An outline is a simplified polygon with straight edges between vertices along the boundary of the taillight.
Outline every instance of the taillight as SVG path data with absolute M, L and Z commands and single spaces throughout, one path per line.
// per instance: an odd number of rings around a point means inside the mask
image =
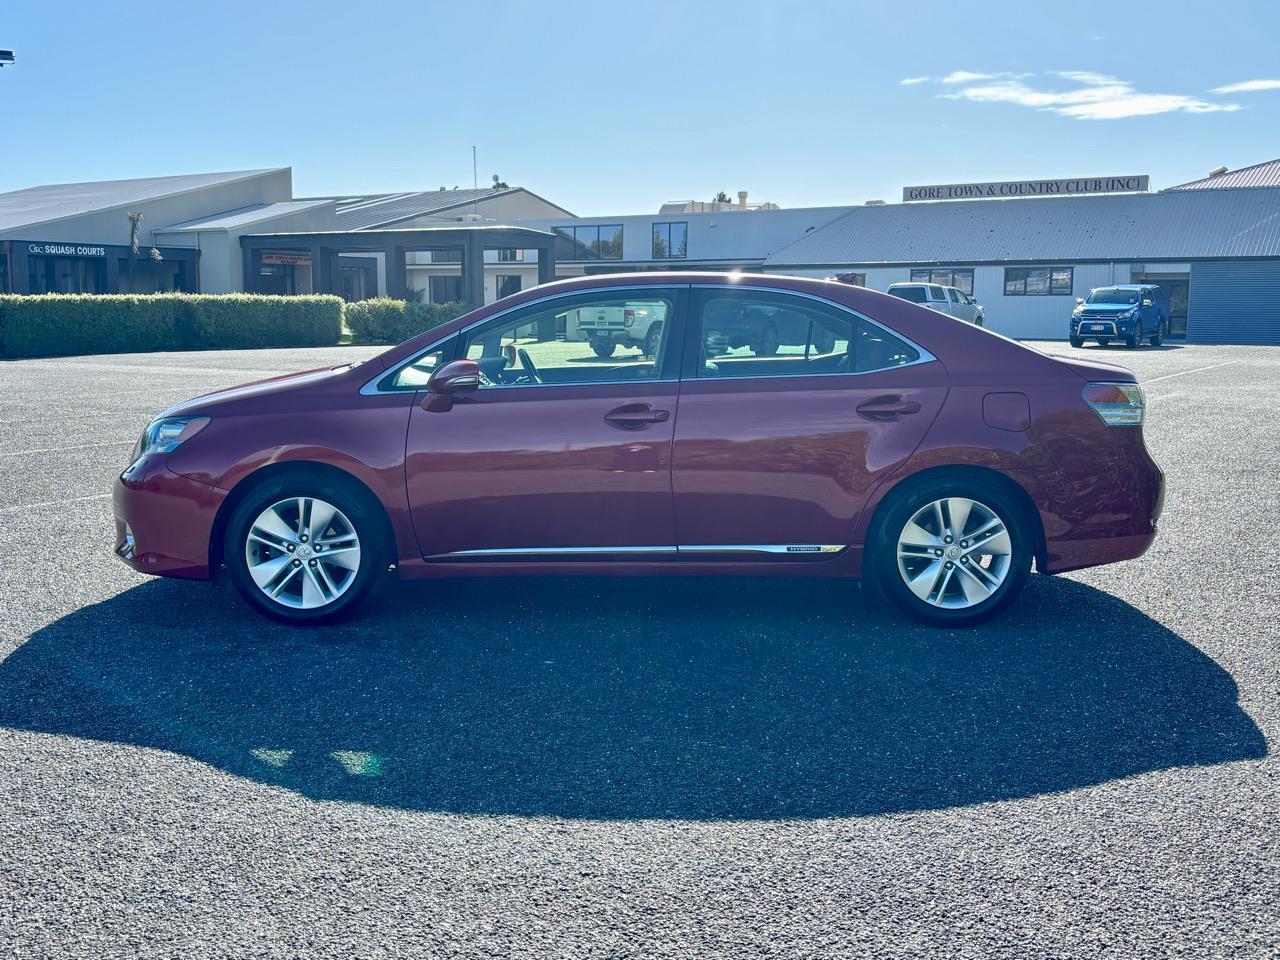
M 1145 404 L 1143 392 L 1136 383 L 1093 382 L 1086 385 L 1081 392 L 1085 400 L 1108 426 L 1138 426 L 1143 423 Z
M 624 327 L 630 327 L 634 324 L 635 318 L 635 309 L 624 309 Z

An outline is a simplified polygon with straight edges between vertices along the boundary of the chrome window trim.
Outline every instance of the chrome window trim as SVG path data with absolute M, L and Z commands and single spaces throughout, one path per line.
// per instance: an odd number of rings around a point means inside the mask
M 858 318 L 911 346 L 919 355 L 919 359 L 898 366 L 879 368 L 875 370 L 825 373 L 788 374 L 769 376 L 738 376 L 707 378 L 692 377 L 690 381 L 721 382 L 775 379 L 781 377 L 802 377 L 863 376 L 937 361 L 937 357 L 917 343 L 882 323 L 852 308 L 816 294 L 749 282 L 685 283 L 628 285 L 592 288 L 588 291 L 563 291 L 520 305 L 514 305 L 468 325 L 428 345 L 389 371 L 385 371 L 364 384 L 359 391 L 362 395 L 385 395 L 411 392 L 407 390 L 378 390 L 377 383 L 445 343 L 451 337 L 464 335 L 474 328 L 498 319 L 517 310 L 542 302 L 587 294 L 645 290 L 716 289 L 731 290 L 750 290 L 804 298 L 829 306 Z M 590 381 L 581 383 L 505 385 L 510 386 L 573 386 L 596 385 L 601 381 Z M 620 383 L 680 383 L 680 379 L 655 381 L 616 381 Z
M 834 544 L 754 544 L 746 545 L 646 546 L 536 547 L 471 549 L 426 555 L 427 560 L 478 559 L 488 558 L 590 556 L 611 555 L 676 555 L 681 554 L 734 553 L 800 556 L 830 555 L 843 551 L 848 545 Z

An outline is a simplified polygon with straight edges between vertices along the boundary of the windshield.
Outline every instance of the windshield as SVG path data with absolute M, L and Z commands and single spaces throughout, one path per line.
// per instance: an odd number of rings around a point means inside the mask
M 1109 304 L 1124 304 L 1129 305 L 1138 303 L 1141 296 L 1141 291 L 1136 289 L 1122 289 L 1114 288 L 1101 288 L 1091 292 L 1086 302 L 1092 304 L 1102 303 Z
M 927 298 L 925 288 L 918 286 L 907 286 L 903 287 L 896 287 L 890 288 L 887 292 L 897 297 L 917 303 L 925 303 Z

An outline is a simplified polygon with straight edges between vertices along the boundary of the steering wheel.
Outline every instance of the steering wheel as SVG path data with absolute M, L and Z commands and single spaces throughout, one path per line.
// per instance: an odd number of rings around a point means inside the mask
M 525 372 L 524 376 L 527 381 L 533 383 L 538 384 L 542 383 L 535 364 L 526 349 L 520 348 L 518 351 L 518 357 Z

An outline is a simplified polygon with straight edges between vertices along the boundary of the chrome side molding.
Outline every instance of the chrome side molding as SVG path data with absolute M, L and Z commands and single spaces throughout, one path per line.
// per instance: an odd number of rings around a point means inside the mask
M 666 556 L 686 554 L 759 554 L 789 556 L 829 555 L 841 552 L 848 545 L 828 544 L 758 544 L 746 545 L 644 546 L 541 547 L 477 549 L 447 552 L 429 555 L 425 559 L 436 561 L 475 559 L 530 558 L 549 557 L 558 558 L 589 557 L 605 555 L 636 556 Z

